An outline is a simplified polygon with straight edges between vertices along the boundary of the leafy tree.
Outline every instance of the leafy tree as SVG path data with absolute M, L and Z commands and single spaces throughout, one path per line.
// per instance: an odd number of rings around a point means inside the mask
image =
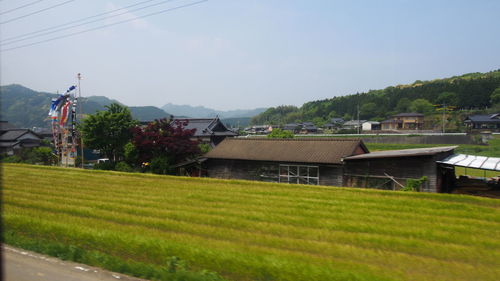
M 133 119 L 130 111 L 128 108 L 117 103 L 114 103 L 106 107 L 107 111 L 100 111 L 85 118 L 80 127 L 82 133 L 84 144 L 88 147 L 100 150 L 111 161 L 115 162 L 123 158 L 125 144 L 131 140 L 132 136 L 131 128 L 136 126 L 137 122 Z
M 195 132 L 195 129 L 190 130 L 184 129 L 188 122 L 177 121 L 173 125 L 169 119 L 160 119 L 149 123 L 145 128 L 137 127 L 133 128 L 133 138 L 132 142 L 136 148 L 138 155 L 137 160 L 141 163 L 151 163 L 151 170 L 156 173 L 166 174 L 170 172 L 169 166 L 181 162 L 189 158 L 200 154 L 200 149 L 198 145 L 198 141 L 191 140 Z
M 440 94 L 436 100 L 436 103 L 441 104 L 443 104 L 447 106 L 456 106 L 458 103 L 459 99 L 457 94 L 453 92 L 444 92 Z
M 499 87 L 495 89 L 491 95 L 490 100 L 491 100 L 491 104 L 500 104 L 500 87 Z
M 426 114 L 431 113 L 434 109 L 433 105 L 427 100 L 425 99 L 417 99 L 413 101 L 410 106 L 410 110 L 413 112 L 423 113 Z
M 408 112 L 410 108 L 411 104 L 411 103 L 410 99 L 406 98 L 403 98 L 399 100 L 396 107 L 396 111 L 399 113 Z
M 377 104 L 373 102 L 369 102 L 362 105 L 360 109 L 360 118 L 365 119 L 369 119 L 375 116 L 376 116 L 377 108 L 378 108 Z
M 283 130 L 279 128 L 276 128 L 272 130 L 272 132 L 268 135 L 266 136 L 269 138 L 294 138 L 294 134 L 291 132 L 287 130 Z

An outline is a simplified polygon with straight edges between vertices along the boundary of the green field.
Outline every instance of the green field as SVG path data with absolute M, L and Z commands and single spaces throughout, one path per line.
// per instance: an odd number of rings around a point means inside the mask
M 3 164 L 3 221 L 4 239 L 10 244 L 151 279 L 174 277 L 176 257 L 190 265 L 192 274 L 184 273 L 185 277 L 171 280 L 216 280 L 217 276 L 202 270 L 215 272 L 229 280 L 498 280 L 500 273 L 500 200 L 459 195 L 434 194 L 326 187 L 175 177 L 9 164 Z

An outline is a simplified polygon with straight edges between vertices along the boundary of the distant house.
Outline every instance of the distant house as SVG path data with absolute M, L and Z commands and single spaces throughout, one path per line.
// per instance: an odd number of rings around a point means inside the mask
M 424 121 L 424 115 L 420 113 L 401 113 L 396 115 L 395 115 L 390 119 L 381 122 L 381 130 L 419 130 L 423 129 Z
M 350 130 L 354 129 L 358 129 L 358 127 L 362 127 L 360 126 L 368 120 L 351 120 L 349 121 L 344 122 L 342 128 L 345 129 Z
M 327 123 L 324 125 L 323 126 L 324 129 L 329 129 L 331 130 L 341 128 L 344 123 L 345 122 L 343 118 L 331 118 L 330 123 Z
M 283 126 L 283 130 L 289 131 L 295 134 L 301 133 L 300 132 L 302 128 L 302 124 L 298 123 L 288 123 L 290 124 L 286 124 Z
M 464 122 L 466 126 L 469 131 L 480 130 L 489 130 L 497 132 L 500 131 L 500 113 L 496 113 L 498 114 L 482 115 L 476 115 L 468 116 L 465 120 Z
M 362 124 L 362 130 L 365 131 L 381 130 L 381 126 L 380 122 L 372 121 L 367 121 Z
M 18 151 L 24 148 L 28 148 L 37 147 L 41 146 L 42 137 L 32 131 L 28 129 L 8 129 L 4 130 L 2 129 L 0 137 L 0 153 L 10 155 L 14 155 Z
M 301 134 L 309 134 L 313 133 L 313 134 L 318 132 L 318 128 L 313 124 L 315 123 L 309 122 L 304 122 L 303 124 L 302 122 L 302 127 L 300 131 Z
M 249 134 L 268 134 L 272 131 L 273 127 L 269 125 L 253 125 L 255 126 L 248 127 L 244 129 L 245 132 Z
M 209 177 L 232 179 L 241 179 L 288 183 L 314 184 L 341 186 L 343 182 L 342 158 L 349 156 L 363 154 L 369 152 L 361 140 L 345 139 L 336 138 L 332 139 L 319 138 L 295 139 L 243 139 L 227 138 L 203 157 L 207 159 L 203 162 L 204 169 Z
M 217 145 L 227 137 L 233 137 L 239 134 L 233 131 L 232 131 L 225 126 L 218 117 L 213 118 L 181 118 L 173 119 L 172 124 L 174 126 L 176 126 L 176 121 L 186 121 L 187 125 L 183 128 L 188 129 L 195 129 L 194 137 L 213 146 Z

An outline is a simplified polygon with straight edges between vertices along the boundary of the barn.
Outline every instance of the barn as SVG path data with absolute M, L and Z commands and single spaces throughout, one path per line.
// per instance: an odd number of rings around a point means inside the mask
M 357 139 L 326 138 L 290 139 L 259 139 L 227 138 L 204 156 L 206 159 L 203 164 L 208 176 L 218 178 L 256 180 L 274 182 L 341 186 L 343 182 L 343 164 L 342 159 L 346 157 L 368 153 L 368 150 L 361 140 Z
M 347 157 L 343 159 L 344 163 L 344 186 L 353 187 L 367 187 L 393 190 L 397 190 L 406 184 L 409 179 L 418 179 L 424 176 L 428 179 L 423 184 L 421 191 L 432 192 L 450 192 L 454 185 L 455 175 L 453 170 L 437 163 L 442 160 L 453 154 L 456 145 L 447 147 L 436 147 L 372 152 L 372 153 Z

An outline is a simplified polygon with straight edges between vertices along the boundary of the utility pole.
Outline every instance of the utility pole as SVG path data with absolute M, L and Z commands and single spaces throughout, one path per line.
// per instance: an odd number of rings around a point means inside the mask
M 446 105 L 444 102 L 443 107 L 442 123 L 442 132 L 444 135 L 445 131 L 445 115 L 446 109 Z
M 357 119 L 358 123 L 357 130 L 358 132 L 356 133 L 360 134 L 360 118 L 359 120 L 360 116 L 359 104 L 358 102 L 357 109 Z
M 80 100 L 79 104 L 80 118 L 84 117 L 83 116 L 83 101 L 81 98 L 81 82 L 80 84 L 81 78 L 81 74 L 79 73 L 77 74 L 78 84 L 78 99 Z M 80 144 L 81 160 L 81 164 L 82 170 L 84 167 L 84 157 L 83 142 L 83 138 L 81 132 L 79 134 L 80 140 Z

